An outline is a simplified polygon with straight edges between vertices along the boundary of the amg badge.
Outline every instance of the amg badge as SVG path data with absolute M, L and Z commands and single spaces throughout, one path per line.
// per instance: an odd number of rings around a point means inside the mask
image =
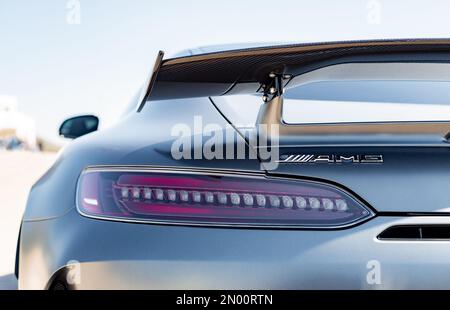
M 361 164 L 370 163 L 383 163 L 383 155 L 324 155 L 302 154 L 286 154 L 280 156 L 280 160 L 278 160 L 278 163 L 363 163 Z

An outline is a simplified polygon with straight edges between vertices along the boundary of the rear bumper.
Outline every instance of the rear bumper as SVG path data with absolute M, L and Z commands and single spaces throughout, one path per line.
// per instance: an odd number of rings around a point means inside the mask
M 20 250 L 19 289 L 43 289 L 48 287 L 54 276 L 68 265 L 75 266 L 70 277 L 74 288 L 83 289 L 445 289 L 450 289 L 450 241 L 380 241 L 375 237 L 385 229 L 395 224 L 450 224 L 450 217 L 377 217 L 357 227 L 341 230 L 325 231 L 273 230 L 209 228 L 136 224 L 95 220 L 82 217 L 74 210 L 57 219 L 23 223 Z

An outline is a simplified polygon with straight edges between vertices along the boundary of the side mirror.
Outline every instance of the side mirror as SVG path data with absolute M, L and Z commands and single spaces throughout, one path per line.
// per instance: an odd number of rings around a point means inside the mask
M 74 139 L 92 132 L 97 131 L 99 123 L 99 118 L 93 115 L 82 115 L 84 116 L 79 116 L 67 119 L 61 125 L 59 129 L 59 135 L 70 139 Z

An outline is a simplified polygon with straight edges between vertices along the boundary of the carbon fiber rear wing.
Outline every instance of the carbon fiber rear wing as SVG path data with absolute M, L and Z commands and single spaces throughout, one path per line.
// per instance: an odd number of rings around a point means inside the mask
M 353 62 L 377 62 L 446 61 L 450 61 L 450 39 L 402 39 L 398 40 L 355 41 L 272 46 L 235 50 L 168 59 L 164 60 L 162 51 L 158 56 L 150 77 L 139 108 L 140 111 L 147 101 L 168 99 L 216 96 L 259 92 L 269 94 L 274 91 L 275 76 L 284 77 L 284 84 L 288 83 L 290 78 L 315 69 L 334 64 Z

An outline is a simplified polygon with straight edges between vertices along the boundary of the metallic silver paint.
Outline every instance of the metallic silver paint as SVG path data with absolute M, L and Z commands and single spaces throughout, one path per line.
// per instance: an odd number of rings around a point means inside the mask
M 64 216 L 54 220 L 23 223 L 23 233 L 27 236 L 22 243 L 20 269 L 23 276 L 19 278 L 19 289 L 45 289 L 51 276 L 71 260 L 80 261 L 81 281 L 77 289 L 312 289 L 441 289 L 450 287 L 448 261 L 450 254 L 450 241 L 413 242 L 381 241 L 375 238 L 379 233 L 392 225 L 421 223 L 432 224 L 450 224 L 450 218 L 445 216 L 425 217 L 379 217 L 349 230 L 319 231 L 240 229 L 150 225 L 104 221 L 85 218 L 73 210 Z M 381 268 L 381 285 L 369 285 L 366 280 L 368 272 L 367 263 L 373 260 L 379 261 Z

